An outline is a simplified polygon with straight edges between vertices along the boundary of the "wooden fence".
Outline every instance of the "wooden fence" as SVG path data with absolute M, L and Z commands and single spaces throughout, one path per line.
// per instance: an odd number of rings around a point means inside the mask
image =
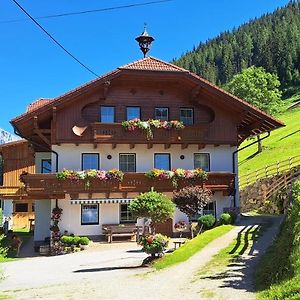
M 277 161 L 277 162 L 273 164 L 267 165 L 263 168 L 257 170 L 246 174 L 239 177 L 239 189 L 241 190 L 247 186 L 255 182 L 260 179 L 265 178 L 271 177 L 285 173 L 299 166 L 300 166 L 300 155 L 292 157 L 290 157 L 288 159 L 281 161 Z

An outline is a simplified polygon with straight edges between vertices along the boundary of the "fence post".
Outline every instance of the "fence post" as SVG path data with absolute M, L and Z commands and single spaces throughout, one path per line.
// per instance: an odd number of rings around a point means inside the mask
M 279 175 L 279 169 L 280 161 L 277 161 L 277 175 Z
M 269 168 L 268 164 L 265 168 L 265 174 L 266 176 L 264 177 L 268 177 L 268 166 Z

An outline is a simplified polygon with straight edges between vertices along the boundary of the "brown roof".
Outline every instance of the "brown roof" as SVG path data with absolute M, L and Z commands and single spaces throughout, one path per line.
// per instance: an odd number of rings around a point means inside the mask
M 129 64 L 120 67 L 117 69 L 123 70 L 121 69 L 128 70 L 136 70 L 151 71 L 155 71 L 176 72 L 182 72 L 186 73 L 189 72 L 189 71 L 172 64 L 165 62 L 153 57 L 147 57 L 142 59 L 141 59 Z
M 243 112 L 243 119 L 240 125 L 240 130 L 247 129 L 253 124 L 255 124 L 255 128 L 251 129 L 252 134 L 258 134 L 284 126 L 282 122 L 276 119 L 245 101 L 227 92 L 199 76 L 189 71 L 172 64 L 165 62 L 153 57 L 147 57 L 120 67 L 91 81 L 56 98 L 52 99 L 41 99 L 30 105 L 28 110 L 23 114 L 15 118 L 10 122 L 14 124 L 19 121 L 34 116 L 32 114 L 41 113 L 68 100 L 68 99 L 72 100 L 74 96 L 87 90 L 95 85 L 100 84 L 117 76 L 123 71 L 146 71 L 163 72 L 183 75 L 190 79 L 194 79 L 196 84 L 211 90 L 220 95 L 220 100 L 230 103 L 232 105 L 239 106 Z M 242 134 L 240 137 L 241 140 L 247 136 Z
M 28 105 L 26 112 L 31 112 L 53 101 L 52 99 L 40 98 L 42 99 L 39 99 L 35 101 Z

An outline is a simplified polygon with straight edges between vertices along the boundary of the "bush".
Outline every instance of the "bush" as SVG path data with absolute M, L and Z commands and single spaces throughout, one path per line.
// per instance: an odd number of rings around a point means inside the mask
M 154 230 L 155 224 L 166 221 L 168 218 L 172 217 L 175 209 L 175 205 L 168 197 L 161 193 L 156 192 L 152 189 L 150 192 L 142 193 L 135 199 L 130 203 L 129 208 L 132 212 L 135 217 L 150 218 L 152 222 L 151 226 Z
M 213 227 L 216 221 L 215 217 L 213 215 L 209 214 L 210 215 L 204 215 L 199 218 L 198 219 L 198 223 L 201 228 L 202 225 L 203 229 L 207 230 Z
M 73 245 L 73 239 L 75 239 L 71 236 L 64 236 L 66 235 L 62 236 L 60 240 L 61 240 L 62 243 L 69 246 Z
M 170 239 L 166 236 L 161 234 L 157 234 L 153 235 L 145 235 L 140 238 L 140 240 L 139 244 L 143 246 L 143 248 L 142 250 L 148 254 L 150 254 L 153 256 L 155 256 L 155 254 L 161 254 L 166 248 L 168 244 L 169 240 Z
M 84 245 L 88 245 L 90 241 L 87 237 L 71 236 L 63 235 L 65 236 L 62 236 L 60 240 L 61 240 L 62 243 L 68 246 L 78 246 L 79 244 Z
M 78 236 L 74 236 L 73 239 L 73 245 L 77 245 L 78 246 L 80 242 L 81 238 L 81 237 Z
M 82 245 L 88 245 L 90 242 L 89 238 L 87 237 L 80 237 L 79 244 Z
M 220 217 L 219 221 L 221 225 L 225 225 L 232 224 L 232 220 L 233 222 L 231 215 L 228 213 L 222 213 Z

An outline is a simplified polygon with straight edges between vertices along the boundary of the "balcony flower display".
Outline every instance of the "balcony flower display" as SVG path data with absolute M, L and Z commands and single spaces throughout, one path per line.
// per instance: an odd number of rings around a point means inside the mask
M 64 169 L 63 171 L 57 173 L 56 175 L 57 179 L 62 180 L 67 180 L 67 179 L 75 182 L 79 182 L 81 180 L 88 182 L 92 179 L 97 179 L 103 181 L 115 179 L 119 181 L 123 180 L 124 173 L 121 171 L 116 169 L 112 169 L 108 171 L 102 170 L 94 170 L 96 169 L 81 171 L 76 171 Z
M 147 140 L 149 140 L 153 139 L 153 133 L 152 129 L 155 128 L 162 128 L 168 130 L 175 129 L 179 130 L 184 128 L 184 124 L 181 122 L 176 120 L 168 121 L 162 121 L 158 120 L 150 119 L 147 121 L 142 121 L 136 118 L 131 120 L 122 122 L 122 125 L 125 130 L 130 131 L 134 131 L 137 129 L 145 130 L 146 134 Z
M 190 170 L 186 170 L 181 168 L 175 169 L 172 170 L 172 171 L 160 169 L 153 168 L 145 174 L 148 178 L 153 179 L 171 179 L 172 181 L 173 186 L 176 187 L 178 186 L 178 180 L 183 179 L 194 179 L 207 180 L 207 172 L 199 168 Z

